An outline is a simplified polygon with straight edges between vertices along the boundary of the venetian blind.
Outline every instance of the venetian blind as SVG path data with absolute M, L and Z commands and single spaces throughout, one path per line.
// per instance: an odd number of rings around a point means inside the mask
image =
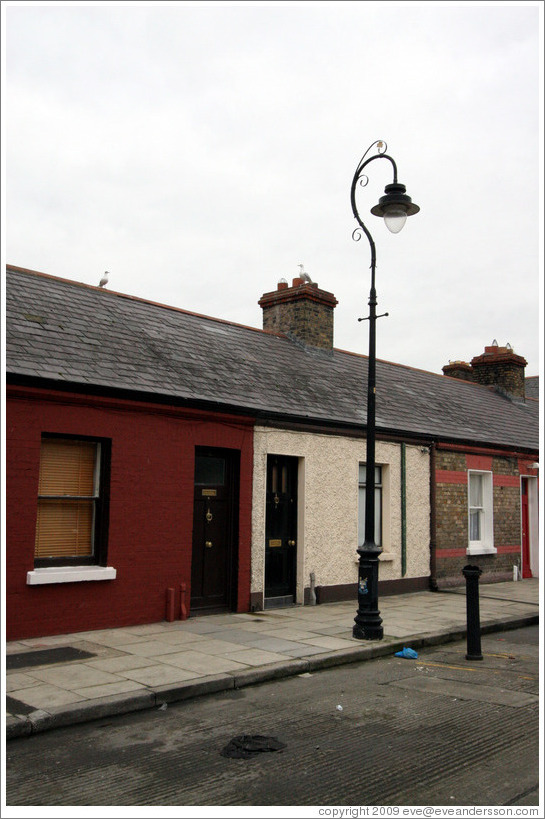
M 41 447 L 35 554 L 35 558 L 54 558 L 91 556 L 93 549 L 93 530 L 96 489 L 96 469 L 98 444 L 85 441 L 54 439 L 43 439 Z

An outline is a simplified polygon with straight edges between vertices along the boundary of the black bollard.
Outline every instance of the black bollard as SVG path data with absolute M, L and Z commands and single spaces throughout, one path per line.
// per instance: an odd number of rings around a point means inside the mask
M 481 652 L 480 613 L 479 612 L 479 590 L 478 583 L 482 570 L 477 566 L 468 565 L 463 568 L 462 572 L 466 580 L 466 605 L 467 627 L 467 647 L 466 660 L 482 660 L 483 656 Z

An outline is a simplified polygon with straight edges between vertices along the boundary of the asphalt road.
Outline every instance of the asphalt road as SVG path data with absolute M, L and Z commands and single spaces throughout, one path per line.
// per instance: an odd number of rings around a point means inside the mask
M 422 650 L 416 660 L 387 657 L 205 697 L 148 712 L 126 715 L 9 741 L 6 752 L 6 806 L 428 806 L 535 806 L 539 805 L 538 626 L 488 635 L 482 638 L 483 661 L 467 661 L 465 641 Z M 220 753 L 234 737 L 245 735 L 273 737 L 286 745 L 282 750 L 263 752 L 249 758 L 229 758 Z M 194 815 L 189 808 L 176 815 Z

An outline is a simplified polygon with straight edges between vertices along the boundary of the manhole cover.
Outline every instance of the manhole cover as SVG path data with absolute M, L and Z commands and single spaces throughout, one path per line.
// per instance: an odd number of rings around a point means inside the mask
M 221 755 L 231 758 L 249 758 L 265 752 L 269 752 L 283 750 L 287 745 L 274 737 L 270 737 L 258 735 L 242 735 L 233 738 L 221 751 Z

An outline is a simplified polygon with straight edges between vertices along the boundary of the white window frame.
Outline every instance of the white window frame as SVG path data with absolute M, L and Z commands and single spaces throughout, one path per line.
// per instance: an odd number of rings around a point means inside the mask
M 468 540 L 467 555 L 494 554 L 498 552 L 494 545 L 493 512 L 493 475 L 492 471 L 468 470 L 467 495 L 467 512 Z M 480 476 L 482 480 L 482 493 L 481 504 L 472 506 L 471 483 L 472 476 Z M 480 522 L 480 538 L 472 540 L 471 511 L 479 512 Z
M 77 442 L 81 440 L 92 442 L 95 446 L 94 485 L 92 494 L 80 497 L 94 501 L 92 528 L 91 532 L 93 548 L 92 555 L 87 559 L 69 556 L 51 561 L 50 566 L 47 559 L 41 559 L 32 571 L 27 571 L 26 585 L 40 585 L 66 583 L 109 580 L 114 580 L 117 573 L 115 567 L 101 565 L 100 561 L 101 557 L 105 560 L 107 543 L 103 540 L 99 546 L 96 541 L 95 532 L 97 502 L 103 497 L 104 490 L 101 486 L 102 439 L 89 438 L 84 436 L 60 435 L 49 435 L 45 432 L 42 437 Z M 62 500 L 67 496 L 59 495 L 51 495 Z M 38 501 L 42 498 L 51 496 L 38 495 Z

